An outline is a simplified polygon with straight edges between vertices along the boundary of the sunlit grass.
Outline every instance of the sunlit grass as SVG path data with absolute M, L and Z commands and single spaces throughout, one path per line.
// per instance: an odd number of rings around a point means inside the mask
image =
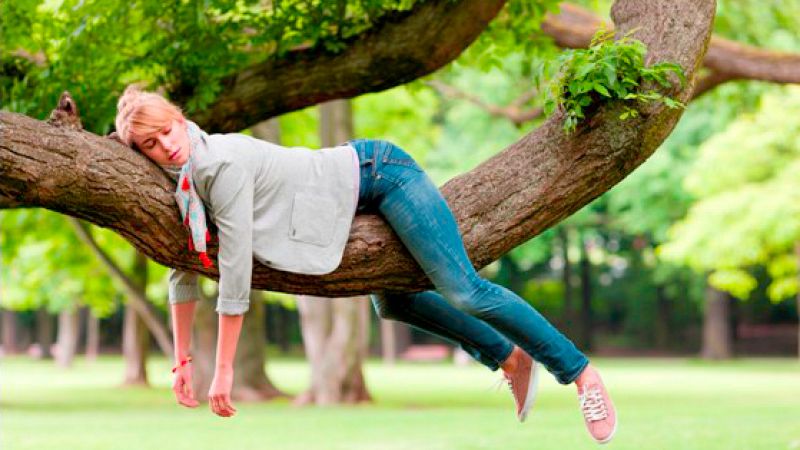
M 223 447 L 241 449 L 555 449 L 596 448 L 583 429 L 573 388 L 560 386 L 549 376 L 543 377 L 535 410 L 524 425 L 516 422 L 509 393 L 491 388 L 498 376 L 478 366 L 458 367 L 446 364 L 401 364 L 390 368 L 374 361 L 367 366 L 368 384 L 376 402 L 366 406 L 295 409 L 286 401 L 257 404 L 237 404 L 240 413 L 233 419 L 220 419 L 203 407 L 193 411 L 175 405 L 170 391 L 169 362 L 156 358 L 149 366 L 153 388 L 119 388 L 123 366 L 119 357 L 105 357 L 92 364 L 80 360 L 72 370 L 59 370 L 51 363 L 11 357 L 0 361 L 0 449 L 199 449 Z M 726 449 L 800 449 L 800 363 L 790 359 L 740 360 L 716 364 L 684 359 L 595 360 L 612 391 L 620 416 L 620 427 L 613 448 Z M 299 393 L 307 384 L 308 370 L 303 361 L 274 360 L 269 363 L 269 375 L 279 387 L 291 393 Z

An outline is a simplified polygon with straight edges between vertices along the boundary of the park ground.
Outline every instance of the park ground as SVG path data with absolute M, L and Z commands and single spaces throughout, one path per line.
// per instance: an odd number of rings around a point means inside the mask
M 170 391 L 169 361 L 154 357 L 149 366 L 152 388 L 119 388 L 124 366 L 121 357 L 105 356 L 94 362 L 78 360 L 71 370 L 60 370 L 51 363 L 16 356 L 0 360 L 0 448 L 5 450 L 88 449 L 272 449 L 425 450 L 448 449 L 567 449 L 598 448 L 584 431 L 573 386 L 561 387 L 549 374 L 543 377 L 534 411 L 523 425 L 516 422 L 511 399 L 505 387 L 499 390 L 493 387 L 500 373 L 491 373 L 479 366 L 457 367 L 450 364 L 404 363 L 388 367 L 377 361 L 366 364 L 366 377 L 375 402 L 365 406 L 295 408 L 286 400 L 257 404 L 236 404 L 239 413 L 232 419 L 217 418 L 204 406 L 193 411 L 176 405 Z M 607 449 L 800 449 L 800 362 L 794 359 L 745 359 L 714 363 L 691 359 L 595 359 L 614 397 L 621 421 L 617 436 Z M 300 359 L 271 359 L 267 372 L 279 387 L 294 395 L 302 391 L 308 380 L 308 366 Z

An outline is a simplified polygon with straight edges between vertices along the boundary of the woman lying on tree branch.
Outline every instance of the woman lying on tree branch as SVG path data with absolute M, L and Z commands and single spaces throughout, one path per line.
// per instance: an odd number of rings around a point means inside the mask
M 334 271 L 340 263 L 355 213 L 362 211 L 378 212 L 389 224 L 437 290 L 417 293 L 385 292 L 371 296 L 378 316 L 404 322 L 453 342 L 492 370 L 502 369 L 512 391 L 519 420 L 524 421 L 536 395 L 539 361 L 563 384 L 575 383 L 585 423 L 594 440 L 608 443 L 616 429 L 616 412 L 600 377 L 583 354 L 530 305 L 511 291 L 479 277 L 467 255 L 454 217 L 441 194 L 418 164 L 403 150 L 390 142 L 368 139 L 353 140 L 336 147 L 317 150 L 287 148 L 240 134 L 206 134 L 184 116 L 180 110 L 161 96 L 129 87 L 119 100 L 116 127 L 119 138 L 164 168 L 177 182 L 176 198 L 183 220 L 190 230 L 189 249 L 197 252 L 204 266 L 214 265 L 206 253 L 206 244 L 210 239 L 205 214 L 218 228 L 219 297 L 216 310 L 220 314 L 215 374 L 209 393 L 210 408 L 224 418 L 235 414 L 230 398 L 233 380 L 233 362 L 244 313 L 248 310 L 253 258 L 274 269 L 317 276 Z M 192 368 L 189 348 L 195 301 L 199 298 L 196 273 L 170 270 L 169 296 L 174 332 L 176 365 L 173 389 L 179 403 L 192 408 L 199 405 L 192 392 Z

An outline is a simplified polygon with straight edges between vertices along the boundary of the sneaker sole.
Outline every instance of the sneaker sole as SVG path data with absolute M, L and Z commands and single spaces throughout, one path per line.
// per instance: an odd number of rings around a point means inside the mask
M 615 434 L 617 430 L 618 422 L 619 424 L 618 417 L 617 415 L 614 425 L 614 427 L 609 435 L 609 436 L 602 440 L 597 440 L 595 441 L 599 444 L 605 444 L 611 441 Z
M 538 364 L 535 360 L 532 365 L 530 378 L 529 379 L 528 389 L 525 401 L 522 410 L 518 417 L 519 421 L 522 422 L 526 421 L 527 416 L 535 401 L 538 388 L 539 369 Z

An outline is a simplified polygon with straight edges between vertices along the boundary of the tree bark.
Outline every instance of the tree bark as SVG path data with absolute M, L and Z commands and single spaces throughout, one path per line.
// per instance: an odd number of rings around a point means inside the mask
M 79 316 L 76 310 L 66 309 L 60 312 L 58 321 L 56 363 L 60 368 L 68 368 L 72 365 L 77 349 L 80 332 L 80 323 Z
M 266 119 L 334 99 L 350 98 L 366 93 L 381 91 L 413 80 L 431 73 L 453 60 L 476 39 L 505 4 L 505 0 L 434 0 L 420 3 L 409 11 L 389 15 L 378 24 L 347 41 L 344 51 L 333 53 L 322 46 L 292 51 L 284 56 L 253 65 L 221 82 L 223 90 L 212 105 L 193 118 L 204 129 L 217 132 L 235 132 Z M 182 92 L 175 92 L 172 97 L 180 101 L 185 97 Z
M 36 325 L 36 329 L 37 341 L 41 349 L 40 358 L 43 359 L 53 359 L 52 349 L 54 330 L 53 316 L 49 312 L 46 307 L 41 307 L 37 310 Z
M 731 358 L 733 354 L 732 338 L 730 323 L 730 301 L 729 294 L 723 291 L 718 290 L 709 285 L 706 289 L 706 299 L 704 303 L 703 340 L 701 354 L 702 358 L 714 360 L 727 359 Z
M 643 106 L 640 117 L 622 122 L 618 118 L 623 105 L 615 103 L 601 105 L 572 135 L 563 134 L 563 116 L 557 113 L 542 125 L 472 171 L 447 182 L 441 189 L 458 221 L 468 254 L 479 269 L 577 210 L 615 185 L 645 160 L 670 133 L 683 111 L 657 105 Z M 185 248 L 186 235 L 173 198 L 174 184 L 161 170 L 142 155 L 108 139 L 85 132 L 56 127 L 18 114 L 1 112 L 0 117 L 0 207 L 39 206 L 87 220 L 116 231 L 158 263 L 218 278 L 216 267 L 205 270 Z M 431 288 L 429 282 L 388 226 L 376 215 L 359 215 L 354 222 L 342 263 L 335 272 L 322 276 L 290 274 L 255 264 L 252 284 L 256 288 L 315 295 L 346 296 L 384 290 L 415 291 Z M 643 2 L 620 0 L 612 7 L 612 16 L 622 33 L 638 27 L 638 37 L 649 47 L 647 62 L 670 61 L 681 64 L 690 80 L 694 80 L 709 39 L 715 4 L 713 0 L 658 0 Z M 684 102 L 691 94 L 692 83 L 673 94 Z M 216 248 L 212 245 L 211 256 L 216 258 Z
M 125 308 L 123 327 L 123 354 L 125 362 L 125 375 L 123 385 L 140 385 L 145 386 L 149 385 L 147 373 L 147 360 L 150 344 L 150 337 L 147 326 L 129 301 Z M 137 251 L 135 257 L 130 277 L 137 292 L 145 292 L 147 280 L 147 257 Z

